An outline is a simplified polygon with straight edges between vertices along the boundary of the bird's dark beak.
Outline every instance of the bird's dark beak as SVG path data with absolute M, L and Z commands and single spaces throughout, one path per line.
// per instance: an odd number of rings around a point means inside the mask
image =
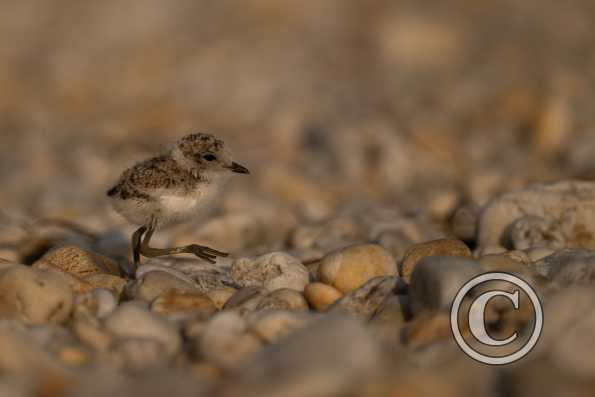
M 250 174 L 250 171 L 245 167 L 235 162 L 233 162 L 231 166 L 229 168 L 232 172 L 242 174 Z

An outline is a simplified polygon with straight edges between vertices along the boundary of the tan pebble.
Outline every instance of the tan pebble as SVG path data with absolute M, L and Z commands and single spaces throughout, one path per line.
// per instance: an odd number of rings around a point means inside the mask
M 218 287 L 210 290 L 207 294 L 212 301 L 215 306 L 218 310 L 221 310 L 225 304 L 229 299 L 229 298 L 235 294 L 237 290 L 231 287 Z
M 131 289 L 135 299 L 143 300 L 148 302 L 152 301 L 159 296 L 173 289 L 180 291 L 197 291 L 196 287 L 181 279 L 169 273 L 162 271 L 150 271 L 134 282 Z
M 282 288 L 274 291 L 263 297 L 255 310 L 283 310 L 304 311 L 308 311 L 309 307 L 302 293 L 288 288 Z
M 119 275 L 120 273 L 119 266 L 112 260 L 102 255 L 86 250 L 76 246 L 64 246 L 52 250 L 43 256 L 39 261 L 45 262 L 63 271 L 74 275 L 83 278 L 92 274 L 105 273 Z
M 335 288 L 326 284 L 318 282 L 314 282 L 307 285 L 304 291 L 304 295 L 309 304 L 314 308 L 319 311 L 325 311 L 328 307 L 334 303 L 344 295 Z
M 385 249 L 378 245 L 370 244 L 352 246 L 330 253 L 323 258 L 318 271 L 318 277 L 319 281 L 332 286 L 344 293 L 357 289 L 371 279 L 380 276 L 391 276 L 396 274 L 396 265 L 393 256 Z
M 542 259 L 555 253 L 555 250 L 554 250 L 550 248 L 542 247 L 538 247 L 540 248 L 534 248 L 530 249 L 527 253 L 529 258 L 531 262 L 536 262 Z
M 90 359 L 89 354 L 79 348 L 70 346 L 60 349 L 57 355 L 60 360 L 67 365 L 74 366 L 78 367 L 84 365 L 89 362 Z
M 405 253 L 403 259 L 399 264 L 399 274 L 407 281 L 409 281 L 414 268 L 419 261 L 428 256 L 450 256 L 471 257 L 472 253 L 465 243 L 459 240 L 453 239 L 441 239 L 417 244 L 410 247 Z
M 44 271 L 20 265 L 16 265 L 0 272 L 0 317 L 15 317 L 28 324 L 61 324 L 68 318 L 72 310 L 74 297 L 71 289 L 67 282 L 56 274 L 56 272 Z
M 80 341 L 86 345 L 97 351 L 106 351 L 112 342 L 113 338 L 110 334 L 102 330 L 95 324 L 89 321 L 76 321 L 73 326 L 73 331 Z
M 178 313 L 197 311 L 199 310 L 204 311 L 211 315 L 217 311 L 217 309 L 209 297 L 201 293 L 186 291 L 180 291 L 173 289 L 158 297 L 151 303 L 151 310 L 158 313 L 166 315 Z
M 41 270 L 46 271 L 50 271 L 58 277 L 62 278 L 71 287 L 72 291 L 76 294 L 83 294 L 90 291 L 94 288 L 91 284 L 81 278 L 69 273 L 67 273 L 46 262 L 42 261 L 37 261 L 32 267 L 32 268 Z
M 113 292 L 118 299 L 120 299 L 126 286 L 127 282 L 126 280 L 120 277 L 114 275 L 108 274 L 92 274 L 94 275 L 86 276 L 84 280 L 88 283 L 94 288 L 100 288 L 107 289 Z
M 450 314 L 443 312 L 426 312 L 415 318 L 406 328 L 404 333 L 404 337 L 406 345 L 412 348 L 426 346 L 434 342 L 452 338 L 452 333 L 450 323 Z

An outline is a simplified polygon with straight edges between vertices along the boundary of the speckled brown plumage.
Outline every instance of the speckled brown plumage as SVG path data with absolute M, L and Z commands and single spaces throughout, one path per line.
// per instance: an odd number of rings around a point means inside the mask
M 125 200 L 131 198 L 151 199 L 151 195 L 144 193 L 148 190 L 159 189 L 175 189 L 184 192 L 189 192 L 197 186 L 197 184 L 203 182 L 200 176 L 180 167 L 176 161 L 169 155 L 162 155 L 141 162 L 130 168 L 124 171 L 117 184 L 106 193 L 111 197 L 118 197 Z

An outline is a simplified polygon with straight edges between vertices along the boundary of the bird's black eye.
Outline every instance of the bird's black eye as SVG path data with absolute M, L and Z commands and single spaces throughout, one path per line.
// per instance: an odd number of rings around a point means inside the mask
M 209 154 L 202 157 L 209 162 L 214 161 L 217 159 L 215 155 Z

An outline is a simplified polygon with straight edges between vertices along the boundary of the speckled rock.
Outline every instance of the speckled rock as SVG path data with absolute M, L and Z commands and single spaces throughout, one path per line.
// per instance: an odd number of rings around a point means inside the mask
M 304 295 L 309 304 L 318 311 L 324 311 L 331 305 L 343 296 L 343 294 L 335 288 L 326 284 L 318 282 L 314 282 L 307 285 L 304 291 Z
M 256 308 L 256 310 L 280 310 L 303 311 L 308 311 L 309 307 L 302 293 L 292 289 L 282 288 L 283 289 L 278 289 L 269 293 L 261 299 Z
M 431 256 L 423 259 L 416 265 L 411 276 L 410 289 L 409 293 L 411 309 L 414 315 L 424 310 L 447 310 L 450 306 L 458 290 L 468 281 L 473 277 L 481 273 L 482 269 L 478 262 L 468 259 L 460 257 L 438 256 Z
M 214 316 L 205 327 L 198 344 L 198 354 L 221 368 L 228 369 L 237 368 L 242 365 L 261 348 L 262 343 L 258 337 L 248 332 L 247 323 L 239 314 L 233 311 L 224 311 Z
M 565 249 L 548 256 L 535 263 L 531 266 L 537 273 L 562 286 L 567 286 L 575 284 L 592 284 L 595 280 L 595 252 L 587 250 L 577 249 Z
M 595 184 L 591 182 L 564 181 L 549 184 L 537 185 L 521 190 L 505 194 L 491 200 L 482 212 L 479 224 L 479 243 L 481 247 L 500 246 L 507 243 L 525 249 L 534 246 L 552 246 L 552 248 L 569 247 L 595 248 L 595 230 L 593 226 L 595 222 Z
M 156 298 L 151 304 L 151 310 L 158 313 L 165 315 L 202 311 L 207 315 L 211 315 L 215 313 L 217 309 L 209 297 L 199 292 L 181 291 L 173 289 Z
M 347 294 L 336 302 L 328 309 L 329 313 L 341 313 L 351 315 L 363 321 L 367 321 L 381 306 L 385 300 L 389 298 L 396 293 L 397 284 L 398 280 L 397 277 L 375 277 L 359 288 Z
M 64 246 L 52 250 L 43 256 L 40 260 L 60 270 L 82 278 L 94 274 L 104 273 L 116 275 L 120 275 L 119 265 L 110 259 L 102 255 L 88 251 L 76 246 Z
M 232 277 L 236 283 L 243 287 L 252 286 L 259 286 L 263 287 L 269 291 L 274 291 L 275 289 L 286 288 L 302 291 L 309 280 L 309 274 L 307 268 L 297 259 L 283 252 L 276 252 L 253 259 L 244 258 L 236 260 L 233 264 L 231 270 Z
M 127 303 L 119 306 L 117 310 L 105 320 L 105 328 L 118 338 L 144 338 L 157 340 L 165 346 L 168 354 L 174 354 L 181 348 L 181 337 L 172 324 L 168 322 L 160 316 L 131 303 Z
M 348 247 L 331 253 L 323 258 L 318 271 L 318 277 L 319 281 L 332 286 L 343 293 L 347 293 L 358 288 L 374 277 L 381 276 L 390 276 L 395 275 L 397 271 L 395 261 L 391 254 L 379 245 L 369 244 Z
M 400 276 L 409 281 L 412 273 L 417 263 L 424 258 L 430 256 L 438 256 L 436 255 L 463 257 L 470 258 L 472 255 L 470 250 L 465 243 L 459 240 L 449 239 L 441 239 L 417 244 L 410 247 L 406 252 L 402 261 L 400 262 L 398 267 Z
M 42 324 L 46 323 L 55 324 L 63 323 L 71 313 L 74 297 L 71 289 L 67 282 L 53 272 L 37 270 L 20 265 L 16 265 L 0 271 L 0 316 L 16 318 L 28 324 Z

